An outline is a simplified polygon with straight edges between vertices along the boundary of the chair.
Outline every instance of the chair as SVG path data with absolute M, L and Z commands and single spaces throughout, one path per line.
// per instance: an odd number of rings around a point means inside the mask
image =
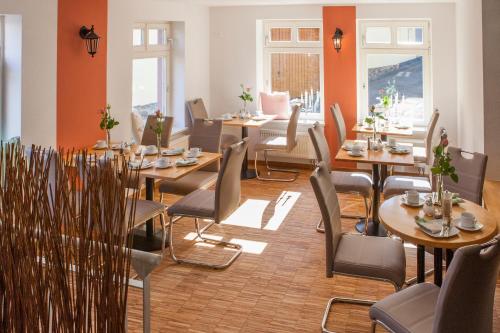
M 414 160 L 417 165 L 419 172 L 424 173 L 425 167 L 432 164 L 432 141 L 434 133 L 435 128 L 440 115 L 438 109 L 435 109 L 430 120 L 428 125 L 426 129 L 426 136 L 424 139 L 424 147 L 413 147 L 413 152 Z
M 500 261 L 500 235 L 493 240 L 483 245 L 472 245 L 461 248 L 456 251 L 454 257 L 441 288 L 429 283 L 420 283 L 388 297 L 374 304 L 370 309 L 369 315 L 372 321 L 372 332 L 375 332 L 376 325 L 380 324 L 390 331 L 395 333 L 406 332 L 417 333 L 421 332 L 446 333 L 459 332 L 463 333 L 492 332 L 493 309 L 496 283 L 499 271 Z
M 257 179 L 267 181 L 272 181 L 291 182 L 297 179 L 299 171 L 290 169 L 272 168 L 269 166 L 267 153 L 271 151 L 285 152 L 289 153 L 296 147 L 297 143 L 296 134 L 300 112 L 300 105 L 294 105 L 292 108 L 292 113 L 290 117 L 287 129 L 286 137 L 272 136 L 266 138 L 259 143 L 255 145 L 255 160 L 254 160 Z M 258 164 L 258 156 L 259 152 L 263 152 L 268 175 L 271 171 L 275 171 L 287 173 L 293 173 L 294 177 L 285 179 L 275 178 L 266 178 L 259 175 L 257 164 Z
M 330 165 L 331 160 L 329 147 L 320 125 L 316 122 L 313 127 L 308 129 L 309 134 L 314 147 L 317 158 L 317 162 L 324 162 L 330 174 L 333 183 L 338 193 L 347 193 L 356 194 L 362 196 L 365 204 L 365 214 L 364 218 L 368 221 L 370 210 L 368 203 L 368 198 L 371 198 L 373 184 L 370 176 L 367 174 L 359 172 L 337 171 L 332 171 Z M 322 221 L 321 219 L 316 228 L 318 232 L 324 232 L 324 228 L 321 228 Z M 363 218 L 358 216 L 342 215 L 342 217 L 349 218 Z
M 444 188 L 450 191 L 459 193 L 461 198 L 463 198 L 473 202 L 479 205 L 482 205 L 484 183 L 488 157 L 487 155 L 480 153 L 469 153 L 459 148 L 449 146 L 448 151 L 452 160 L 452 164 L 455 168 L 459 179 L 458 183 L 453 182 L 449 177 L 443 177 Z M 471 158 L 463 157 L 468 154 Z
M 313 173 L 310 178 L 311 183 L 320 208 L 325 226 L 326 266 L 326 277 L 332 277 L 336 274 L 389 282 L 393 285 L 396 291 L 400 290 L 403 285 L 405 277 L 405 255 L 403 244 L 397 240 L 385 237 L 364 236 L 357 234 L 347 234 L 341 232 L 341 218 L 339 204 L 335 188 L 328 168 L 324 162 L 320 162 L 318 167 Z M 368 305 L 374 304 L 374 301 L 335 297 L 330 299 L 323 316 L 322 327 L 322 332 L 330 332 L 326 327 L 329 314 L 334 303 L 344 303 Z
M 213 240 L 204 238 L 202 234 L 215 223 L 219 224 L 223 220 L 233 213 L 238 206 L 240 201 L 241 191 L 240 175 L 243 161 L 248 145 L 248 137 L 244 140 L 227 148 L 224 154 L 223 162 L 217 180 L 215 191 L 199 189 L 185 196 L 168 208 L 167 212 L 170 218 L 169 233 L 169 241 L 171 258 L 178 263 L 187 263 L 219 269 L 225 268 L 232 264 L 237 257 L 241 254 L 241 246 L 234 243 Z M 179 258 L 175 255 L 173 237 L 174 217 L 189 217 L 194 218 L 196 231 L 202 242 L 236 250 L 235 254 L 227 261 L 222 264 L 209 263 L 186 258 Z M 198 219 L 207 219 L 212 221 L 206 226 L 200 230 Z
M 336 128 L 337 132 L 337 136 L 339 145 L 339 149 L 341 148 L 346 139 L 346 127 L 344 119 L 338 103 L 333 104 L 335 105 L 330 106 L 330 110 L 335 121 Z
M 208 119 L 209 117 L 203 101 L 200 97 L 197 99 L 191 100 L 186 103 L 187 108 L 190 116 L 191 126 L 194 126 L 195 119 Z M 220 145 L 221 149 L 224 150 L 231 145 L 240 141 L 235 135 L 227 134 L 222 134 Z
M 149 115 L 147 119 L 143 134 L 142 136 L 141 145 L 157 145 L 157 138 L 156 134 L 153 129 L 156 127 L 156 115 Z M 161 147 L 168 147 L 173 125 L 173 117 L 166 116 L 164 120 L 163 127 L 163 131 L 161 137 Z
M 191 173 L 175 181 L 164 181 L 159 184 L 160 202 L 163 202 L 163 194 L 186 195 L 200 188 L 207 188 L 215 182 L 220 168 L 220 162 L 217 161 L 197 171 Z M 189 147 L 199 147 L 205 152 L 219 153 L 220 147 L 222 128 L 222 120 L 207 121 L 202 119 L 195 119 L 192 132 L 189 138 Z

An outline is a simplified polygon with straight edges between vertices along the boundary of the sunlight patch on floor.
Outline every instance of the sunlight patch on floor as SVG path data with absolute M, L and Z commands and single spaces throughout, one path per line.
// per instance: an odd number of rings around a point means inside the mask
M 252 228 L 261 229 L 262 225 L 263 215 L 266 208 L 271 201 L 267 200 L 248 199 L 240 206 L 225 220 L 220 223 L 225 224 Z
M 234 238 L 229 241 L 232 243 L 238 244 L 242 246 L 242 251 L 245 253 L 255 254 L 260 255 L 264 250 L 268 244 L 269 243 L 256 241 L 248 240 Z
M 297 201 L 301 194 L 300 192 L 283 191 L 277 201 L 275 207 L 273 215 L 267 224 L 264 228 L 266 230 L 270 230 L 274 231 L 278 230 L 281 225 L 292 208 Z

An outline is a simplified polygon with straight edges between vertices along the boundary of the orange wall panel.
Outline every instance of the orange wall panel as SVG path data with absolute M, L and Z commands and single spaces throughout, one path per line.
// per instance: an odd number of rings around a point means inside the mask
M 79 148 L 94 144 L 97 139 L 104 138 L 104 133 L 100 130 L 98 109 L 103 108 L 106 104 L 107 28 L 107 0 L 88 0 L 84 1 L 72 0 L 59 0 L 58 7 L 58 37 L 57 64 L 57 145 L 61 147 L 70 148 L 74 147 Z M 87 53 L 84 40 L 79 36 L 80 27 L 84 25 L 89 28 L 93 23 L 95 27 L 95 32 L 101 37 L 97 53 L 93 58 Z
M 333 117 L 330 111 L 330 104 L 339 103 L 346 125 L 348 139 L 354 139 L 356 134 L 351 131 L 357 120 L 357 96 L 356 61 L 356 6 L 329 6 L 323 8 L 323 30 L 324 52 L 324 79 L 325 123 L 325 135 L 329 144 L 332 158 L 332 165 L 335 167 L 353 167 L 352 163 L 345 163 L 335 162 L 334 158 L 339 148 L 336 130 Z M 334 49 L 332 38 L 338 26 L 343 32 L 342 46 L 339 53 Z

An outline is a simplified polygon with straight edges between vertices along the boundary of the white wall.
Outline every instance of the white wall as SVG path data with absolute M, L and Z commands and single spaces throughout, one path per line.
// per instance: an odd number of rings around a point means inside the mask
M 253 95 L 257 97 L 258 76 L 262 77 L 262 73 L 256 73 L 257 64 L 256 27 L 256 21 L 266 19 L 322 19 L 322 7 L 318 5 L 312 6 L 286 6 L 214 7 L 210 8 L 210 39 L 211 43 L 210 54 L 210 72 L 211 101 L 209 108 L 210 115 L 217 115 L 229 112 L 233 113 L 241 109 L 241 103 L 237 96 L 241 93 L 239 84 L 244 84 L 253 88 Z M 255 98 L 253 103 L 249 106 L 249 110 L 255 110 L 259 98 Z
M 456 11 L 457 19 L 456 23 L 457 39 L 457 75 L 458 129 L 460 134 L 458 144 L 465 150 L 471 151 L 484 152 L 484 108 L 483 85 L 483 57 L 482 34 L 482 0 L 468 0 L 466 1 L 458 1 L 456 5 Z
M 108 77 L 107 94 L 108 102 L 113 106 L 114 114 L 118 117 L 120 124 L 112 135 L 117 140 L 129 140 L 131 136 L 131 120 L 130 115 L 132 108 L 132 61 L 133 57 L 132 40 L 132 29 L 134 22 L 147 21 L 176 21 L 185 23 L 185 72 L 184 83 L 185 99 L 191 99 L 197 97 L 201 97 L 209 103 L 210 94 L 209 89 L 209 7 L 183 2 L 172 2 L 152 0 L 109 0 L 108 17 Z M 179 103 L 175 103 L 176 107 L 180 107 Z
M 3 75 L 2 108 L 1 127 L 2 139 L 8 139 L 14 137 L 21 136 L 21 110 L 22 72 L 22 19 L 20 15 L 6 15 L 3 17 L 4 25 L 4 52 Z
M 431 19 L 431 25 L 432 82 L 433 100 L 433 105 L 439 108 L 441 114 L 438 126 L 443 126 L 447 128 L 451 142 L 457 144 L 457 107 L 456 66 L 457 62 L 456 57 L 455 18 L 455 4 L 451 3 L 444 3 L 440 4 L 406 4 L 362 5 L 357 5 L 357 19 Z
M 32 0 L 1 0 L 0 5 L 0 14 L 9 15 L 20 15 L 22 22 L 22 41 L 21 110 L 21 135 L 23 143 L 28 144 L 34 143 L 46 146 L 54 146 L 56 142 L 56 89 L 57 67 L 57 22 L 57 0 L 36 1 Z M 14 123 L 19 123 L 18 119 L 13 119 Z

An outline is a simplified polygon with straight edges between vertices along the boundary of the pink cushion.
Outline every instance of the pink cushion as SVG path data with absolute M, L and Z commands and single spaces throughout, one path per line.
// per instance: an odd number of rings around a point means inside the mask
M 262 110 L 264 114 L 269 115 L 277 115 L 276 119 L 286 120 L 289 119 L 289 92 L 275 92 L 271 94 L 266 93 L 261 91 L 260 95 Z

